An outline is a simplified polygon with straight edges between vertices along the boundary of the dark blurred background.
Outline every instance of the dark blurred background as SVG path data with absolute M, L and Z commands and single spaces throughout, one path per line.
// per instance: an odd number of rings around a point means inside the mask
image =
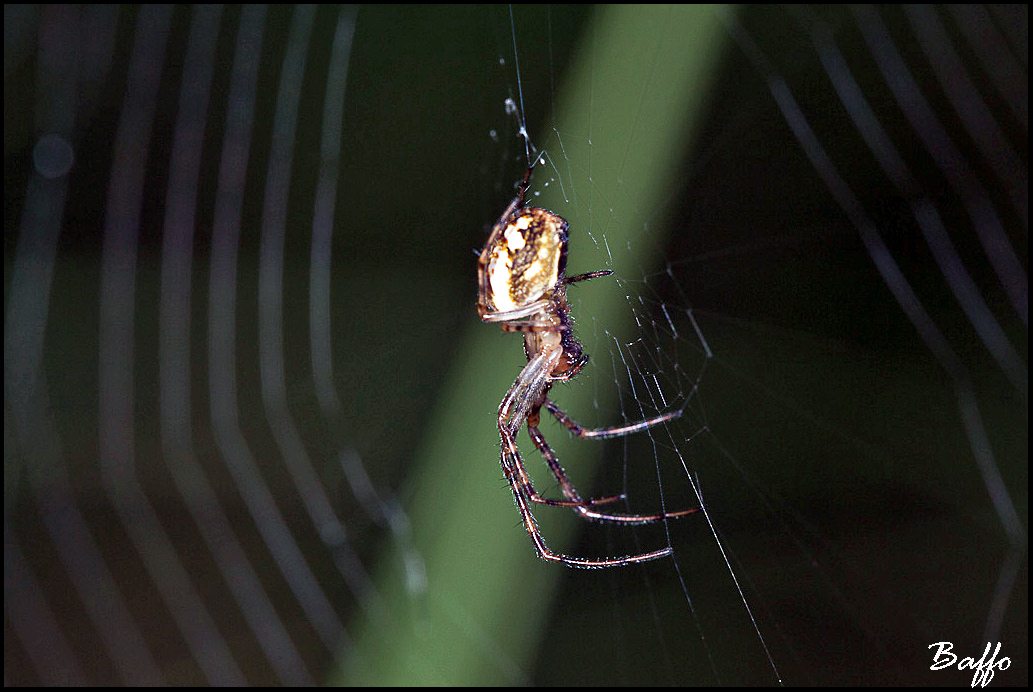
M 581 527 L 565 552 L 593 557 L 672 543 L 677 561 L 589 574 L 535 561 L 488 441 L 478 457 L 453 459 L 463 478 L 420 468 L 435 435 L 492 437 L 494 410 L 523 360 L 515 339 L 498 335 L 497 365 L 474 382 L 460 376 L 476 351 L 475 273 L 477 252 L 528 162 L 506 99 L 521 104 L 532 141 L 552 158 L 534 185 L 554 189 L 575 169 L 632 188 L 619 166 L 583 157 L 572 133 L 552 129 L 571 66 L 595 52 L 605 14 L 591 7 L 201 7 L 5 6 L 5 684 L 406 682 L 412 684 L 772 684 L 805 684 L 968 684 L 966 671 L 930 671 L 933 642 L 952 641 L 957 655 L 979 657 L 989 636 L 1012 661 L 995 684 L 1028 683 L 1027 558 L 1027 8 L 740 9 L 717 22 L 713 67 L 674 179 L 660 183 L 653 266 L 620 263 L 643 226 L 616 242 L 622 211 L 590 183 L 550 202 L 572 225 L 572 269 L 617 268 L 610 290 L 636 308 L 633 340 L 661 355 L 631 374 L 692 405 L 670 434 L 605 444 L 597 469 L 577 476 L 603 494 L 641 486 L 655 504 L 659 465 L 668 509 L 696 502 L 682 460 L 704 493 L 711 521 L 753 614 L 747 613 L 708 522 L 691 516 L 659 531 Z M 604 310 L 579 292 L 575 306 L 593 367 L 556 398 L 594 426 L 637 415 Z M 423 493 L 439 494 L 498 543 L 466 552 L 449 585 L 428 557 L 459 538 L 407 514 Z M 908 172 L 903 189 L 885 174 L 844 107 L 838 50 Z M 641 105 L 669 69 L 650 48 L 630 67 L 651 76 L 625 98 Z M 436 590 L 468 592 L 471 613 L 449 604 L 450 630 L 435 630 Z M 471 611 L 478 598 L 509 614 L 507 598 L 525 603 L 504 631 Z M 887 55 L 899 55 L 916 87 L 901 100 L 885 77 Z M 506 582 L 482 578 L 479 568 L 514 549 L 523 561 Z M 658 45 L 681 40 L 680 25 L 642 14 Z M 424 655 L 435 646 L 467 652 L 468 671 Z M 456 405 L 451 385 L 480 390 L 483 403 Z M 912 119 L 921 100 L 936 121 Z M 928 224 L 927 209 L 938 212 L 944 235 Z M 621 389 L 621 403 L 589 405 Z M 616 106 L 600 96 L 590 113 Z

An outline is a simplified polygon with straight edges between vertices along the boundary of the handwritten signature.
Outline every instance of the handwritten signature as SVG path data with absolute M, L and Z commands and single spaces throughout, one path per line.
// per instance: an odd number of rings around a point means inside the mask
M 974 671 L 971 687 L 986 687 L 994 676 L 995 672 L 1007 670 L 1011 664 L 1011 660 L 1007 657 L 996 659 L 1002 644 L 998 642 L 991 656 L 990 651 L 992 644 L 988 642 L 982 656 L 978 660 L 971 657 L 964 657 L 958 663 L 958 657 L 952 651 L 954 645 L 950 642 L 937 642 L 926 647 L 931 649 L 937 647 L 933 659 L 933 664 L 929 669 L 934 671 L 952 667 L 956 663 L 959 670 L 970 669 Z

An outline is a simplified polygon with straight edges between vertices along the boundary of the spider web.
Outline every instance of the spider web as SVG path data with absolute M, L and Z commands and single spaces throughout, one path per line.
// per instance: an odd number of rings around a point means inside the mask
M 671 9 L 641 26 L 652 39 L 636 66 L 645 77 L 608 98 L 603 70 L 608 43 L 592 8 L 130 8 L 5 8 L 5 683 L 310 683 L 342 671 L 346 682 L 601 684 L 969 683 L 968 671 L 929 671 L 932 643 L 951 640 L 959 656 L 978 656 L 992 640 L 1012 662 L 997 681 L 1027 683 L 1026 496 L 1027 17 L 1025 8 L 798 10 L 755 8 L 721 19 L 722 49 L 698 124 L 674 137 L 644 124 L 671 68 L 660 48 L 685 39 Z M 552 392 L 565 411 L 587 426 L 619 425 L 684 405 L 683 418 L 641 434 L 601 443 L 573 440 L 553 422 L 542 428 L 583 495 L 626 493 L 625 512 L 675 511 L 705 502 L 707 514 L 634 529 L 582 523 L 561 509 L 535 511 L 549 545 L 579 556 L 622 555 L 672 545 L 675 559 L 620 570 L 569 571 L 535 560 L 497 465 L 494 410 L 524 360 L 518 339 L 475 321 L 472 257 L 521 176 L 532 144 L 549 155 L 534 175 L 535 200 L 571 221 L 570 273 L 609 268 L 617 273 L 569 288 L 578 335 L 592 359 L 583 374 Z M 684 158 L 668 179 L 640 176 L 627 161 L 651 137 Z M 576 64 L 595 70 L 594 90 L 571 125 L 556 110 Z M 518 441 L 541 492 L 557 493 L 523 433 Z M 628 106 L 633 119 L 619 135 L 603 134 L 609 111 Z M 643 186 L 652 202 L 641 214 L 631 200 Z
M 576 229 L 588 227 L 599 258 L 573 269 L 618 268 L 617 287 L 606 301 L 625 300 L 638 330 L 630 341 L 615 340 L 591 314 L 590 299 L 573 309 L 596 372 L 560 401 L 596 421 L 637 420 L 675 401 L 688 403 L 686 418 L 644 439 L 611 445 L 612 464 L 597 473 L 608 495 L 614 478 L 647 480 L 669 509 L 692 501 L 694 480 L 701 489 L 719 540 L 692 532 L 692 519 L 669 524 L 680 580 L 610 574 L 610 591 L 588 588 L 578 574 L 567 575 L 556 605 L 555 630 L 541 647 L 540 679 L 565 683 L 771 682 L 766 649 L 785 680 L 825 683 L 970 679 L 962 672 L 929 672 L 931 643 L 948 640 L 977 659 L 988 642 L 1012 643 L 1011 674 L 1025 681 L 1025 547 L 1026 269 L 1024 34 L 1010 34 L 1024 19 L 980 8 L 917 10 L 752 11 L 724 21 L 735 48 L 715 83 L 710 121 L 686 167 L 684 190 L 667 190 L 672 242 L 659 269 L 620 270 L 625 248 L 605 231 L 622 222 L 620 204 L 596 192 L 594 180 L 623 177 L 621 168 L 593 169 L 590 190 L 563 191 L 572 204 L 551 208 L 572 220 L 572 257 L 587 250 Z M 573 152 L 578 133 L 556 130 L 547 145 L 559 172 L 591 165 L 591 153 Z M 583 531 L 577 554 L 611 554 L 622 538 L 594 527 Z M 618 409 L 596 413 L 590 406 L 599 387 L 621 389 Z M 639 501 L 650 496 L 648 487 L 628 492 Z

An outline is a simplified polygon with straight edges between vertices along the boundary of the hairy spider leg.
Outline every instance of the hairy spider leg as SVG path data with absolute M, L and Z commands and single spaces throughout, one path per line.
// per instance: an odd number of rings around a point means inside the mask
M 628 525 L 639 525 L 657 522 L 666 519 L 679 517 L 698 512 L 699 508 L 675 512 L 650 515 L 635 515 L 600 513 L 588 508 L 591 506 L 623 499 L 624 495 L 612 496 L 598 500 L 584 501 L 558 461 L 557 457 L 545 440 L 538 428 L 529 425 L 528 430 L 534 444 L 539 449 L 551 471 L 559 483 L 564 496 L 570 500 L 572 509 L 588 520 L 613 522 Z M 556 501 L 549 501 L 544 504 L 552 504 Z M 533 497 L 528 496 L 530 500 L 535 501 Z
M 528 499 L 536 503 L 564 507 L 586 506 L 596 504 L 603 504 L 623 499 L 621 495 L 595 500 L 550 500 L 543 498 L 534 490 L 515 439 L 517 433 L 526 421 L 531 428 L 530 420 L 537 424 L 539 417 L 540 404 L 528 403 L 541 401 L 551 384 L 549 374 L 558 361 L 559 351 L 545 351 L 529 361 L 499 408 L 497 421 L 502 443 L 502 463 L 505 468 L 509 464 Z
M 564 489 L 564 494 L 568 500 L 556 500 L 541 497 L 534 489 L 529 475 L 523 462 L 522 456 L 512 437 L 504 432 L 503 454 L 507 458 L 516 475 L 516 480 L 526 498 L 532 502 L 550 506 L 573 508 L 579 512 L 590 506 L 606 504 L 625 499 L 623 494 L 591 499 L 582 499 L 578 494 L 560 466 L 554 454 L 549 449 L 549 454 L 546 458 L 548 464 L 558 480 L 562 474 L 561 485 L 565 483 L 570 486 L 572 493 Z M 536 445 L 540 445 L 534 435 L 542 436 L 536 427 L 527 426 Z M 606 515 L 598 515 L 594 512 L 589 512 L 586 517 L 592 519 L 605 519 Z
M 506 322 L 532 316 L 545 310 L 549 305 L 549 300 L 539 300 L 537 301 L 518 309 L 502 312 L 488 313 L 484 305 L 479 305 L 482 321 L 489 322 Z
M 630 515 L 601 513 L 587 508 L 592 506 L 610 503 L 623 499 L 623 494 L 594 499 L 584 500 L 577 491 L 538 429 L 540 403 L 528 405 L 527 401 L 539 402 L 548 400 L 545 395 L 551 385 L 549 374 L 558 360 L 559 352 L 546 351 L 531 359 L 509 393 L 500 406 L 497 420 L 502 442 L 502 465 L 509 468 L 515 475 L 515 480 L 528 500 L 539 504 L 573 508 L 586 519 L 638 525 L 684 515 L 691 512 L 650 515 Z M 525 422 L 533 441 L 543 455 L 549 468 L 560 484 L 566 500 L 554 500 L 541 497 L 534 489 L 515 440 L 517 431 Z
M 610 270 L 598 270 L 591 272 L 585 273 L 564 279 L 564 284 L 571 284 L 599 277 L 612 275 L 614 272 Z
M 532 514 L 526 498 L 521 490 L 521 484 L 513 467 L 508 463 L 505 449 L 501 459 L 503 469 L 526 528 L 539 557 L 548 561 L 558 562 L 573 567 L 586 569 L 616 567 L 655 560 L 672 554 L 673 550 L 669 547 L 648 553 L 622 557 L 594 559 L 576 558 L 553 552 L 548 548 Z
M 596 429 L 589 429 L 585 428 L 565 414 L 556 404 L 549 399 L 545 399 L 544 407 L 563 425 L 580 438 L 589 439 L 605 439 L 624 436 L 642 431 L 667 421 L 679 418 L 682 414 L 682 410 L 677 410 L 635 423 L 627 425 Z
M 645 430 L 661 423 L 678 418 L 683 414 L 681 409 L 625 426 L 597 429 L 586 429 L 568 416 L 552 401 L 546 397 L 544 405 L 551 414 L 574 434 L 584 439 L 605 439 L 624 436 Z M 575 510 L 590 518 L 634 524 L 648 523 L 667 518 L 675 518 L 699 512 L 700 507 L 674 512 L 668 512 L 656 515 L 639 516 L 631 515 L 601 515 L 593 517 L 582 511 L 583 505 L 574 504 Z M 567 492 L 567 486 L 570 482 L 541 434 L 535 428 L 531 435 L 532 439 L 541 451 L 554 475 L 560 483 L 565 495 L 573 499 Z M 570 489 L 576 497 L 577 491 L 570 484 Z

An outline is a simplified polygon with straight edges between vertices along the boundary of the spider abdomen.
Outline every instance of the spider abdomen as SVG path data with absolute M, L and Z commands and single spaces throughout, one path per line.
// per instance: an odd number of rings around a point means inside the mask
M 486 266 L 488 295 L 487 300 L 489 307 L 499 312 L 514 311 L 543 298 L 558 284 L 564 270 L 568 223 L 561 217 L 544 209 L 529 207 L 520 210 L 510 217 L 504 226 L 497 229 L 486 246 L 482 261 Z

